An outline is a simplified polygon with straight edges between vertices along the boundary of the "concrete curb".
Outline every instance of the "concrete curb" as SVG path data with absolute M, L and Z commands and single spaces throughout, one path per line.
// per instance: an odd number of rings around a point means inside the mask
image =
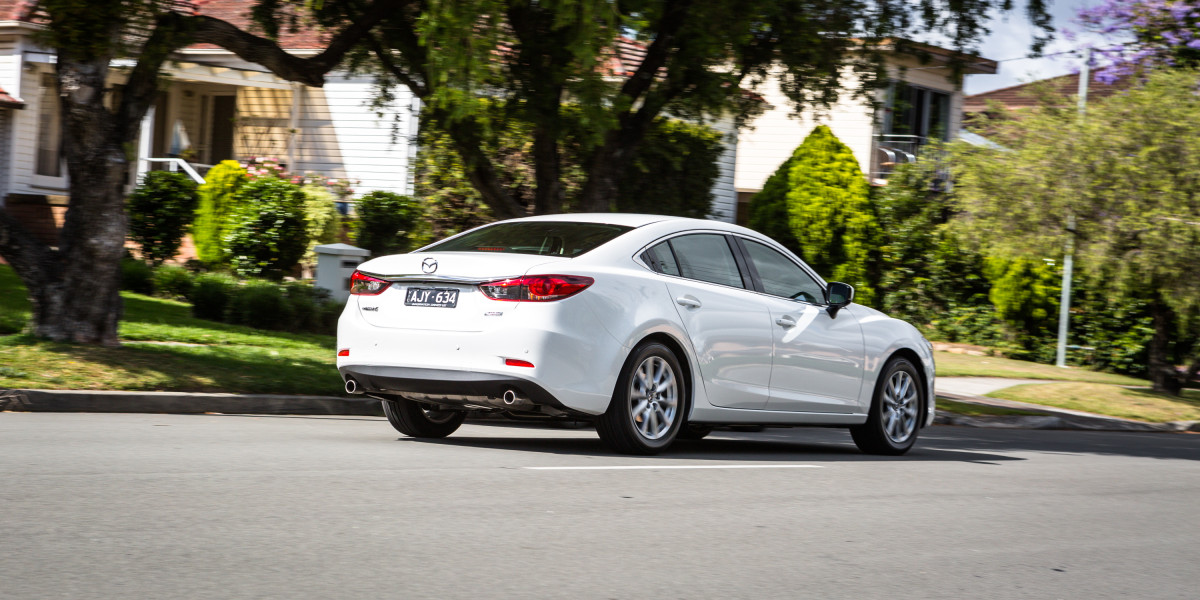
M 125 392 L 115 391 L 0 389 L 0 411 L 41 412 L 152 413 L 193 414 L 213 413 L 377 416 L 383 414 L 377 400 L 363 396 L 354 398 L 253 394 L 163 392 Z
M 62 390 L 1 389 L 0 394 L 0 411 L 34 412 L 150 413 L 195 414 L 214 413 L 237 414 L 382 416 L 382 410 L 377 400 L 363 396 L 352 398 L 324 396 L 305 396 L 254 394 Z M 938 411 L 935 424 L 975 427 L 1020 429 L 1053 429 L 1146 432 L 1200 432 L 1200 421 L 1150 423 L 980 397 L 951 394 L 938 394 L 948 399 L 966 403 L 1013 408 L 1042 413 L 1036 416 L 998 416 L 976 417 Z
M 1145 422 L 1071 410 L 983 397 L 940 393 L 937 397 L 964 403 L 1021 410 L 1041 414 L 1025 416 L 971 416 L 939 411 L 935 417 L 935 424 L 980 427 L 1022 429 L 1056 429 L 1102 431 L 1153 432 L 1200 432 L 1200 421 L 1182 421 L 1159 423 Z

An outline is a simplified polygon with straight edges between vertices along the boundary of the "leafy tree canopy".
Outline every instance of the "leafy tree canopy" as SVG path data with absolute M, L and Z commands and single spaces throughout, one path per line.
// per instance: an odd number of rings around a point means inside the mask
M 956 193 L 968 215 L 968 227 L 992 254 L 1036 258 L 1060 256 L 1065 240 L 1073 239 L 1080 266 L 1107 278 L 1111 292 L 1147 302 L 1156 331 L 1149 352 L 1149 372 L 1157 390 L 1176 391 L 1186 378 L 1176 376 L 1173 363 L 1191 357 L 1193 375 L 1200 367 L 1195 331 L 1200 304 L 1200 204 L 1200 102 L 1197 71 L 1181 70 L 1153 73 L 1144 85 L 1090 105 L 1086 118 L 1067 111 L 1042 110 L 1005 125 L 1007 151 L 958 147 Z
M 1110 84 L 1121 78 L 1149 68 L 1164 66 L 1192 68 L 1200 66 L 1200 7 L 1192 0 L 1105 0 L 1098 5 L 1082 9 L 1078 14 L 1077 22 L 1084 30 L 1104 36 L 1104 42 L 1093 49 L 1104 64 L 1095 74 L 1098 81 Z
M 1009 0 L 919 0 L 918 4 L 897 0 L 618 0 L 565 0 L 550 2 L 519 0 L 414 0 L 392 14 L 354 57 L 354 64 L 365 69 L 378 67 L 382 85 L 405 84 L 426 105 L 428 125 L 443 130 L 462 159 L 464 171 L 494 216 L 501 218 L 559 211 L 566 204 L 585 211 L 610 211 L 620 185 L 620 177 L 657 116 L 697 119 L 729 114 L 742 121 L 763 107 L 747 90 L 773 76 L 798 109 L 826 109 L 848 93 L 872 99 L 872 90 L 885 82 L 884 53 L 914 47 L 901 40 L 938 35 L 960 51 L 973 51 L 984 33 L 989 8 L 1011 9 Z M 503 126 L 492 107 L 498 100 L 509 117 L 515 116 L 531 125 L 535 199 L 528 203 L 504 185 L 502 170 L 481 148 L 489 130 Z M 560 146 L 568 123 L 568 104 L 579 107 L 588 159 L 581 167 L 584 176 L 577 192 L 566 185 Z M 319 21 L 328 25 L 355 21 L 360 15 L 356 1 L 325 0 L 315 12 Z M 1030 18 L 1044 31 L 1050 30 L 1043 0 L 1027 2 Z M 956 76 L 967 61 L 961 54 L 953 61 L 950 76 Z

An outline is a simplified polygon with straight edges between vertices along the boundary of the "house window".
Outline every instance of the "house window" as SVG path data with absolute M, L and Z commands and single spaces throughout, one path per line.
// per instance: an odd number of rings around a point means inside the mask
M 62 140 L 60 101 L 53 75 L 46 73 L 41 77 L 41 99 L 39 103 L 39 118 L 37 138 L 37 150 L 35 171 L 37 175 L 57 178 L 62 176 L 61 152 Z
M 950 95 L 945 93 L 909 85 L 903 82 L 894 82 L 890 90 L 884 126 L 884 135 L 898 135 L 913 136 L 924 139 L 948 140 L 950 120 Z

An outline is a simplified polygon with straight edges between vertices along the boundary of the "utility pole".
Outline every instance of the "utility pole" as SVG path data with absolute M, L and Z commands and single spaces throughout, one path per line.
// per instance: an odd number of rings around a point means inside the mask
M 1068 211 L 1067 220 L 1067 239 L 1065 245 L 1060 303 L 1060 308 L 1056 362 L 1056 366 L 1066 368 L 1066 351 L 1069 323 L 1069 315 L 1073 266 L 1074 237 L 1076 226 L 1074 214 Z M 1080 73 L 1078 89 L 1078 102 L 1077 107 L 1080 120 L 1085 117 L 1092 51 L 1089 47 L 1085 52 L 1084 60 Z

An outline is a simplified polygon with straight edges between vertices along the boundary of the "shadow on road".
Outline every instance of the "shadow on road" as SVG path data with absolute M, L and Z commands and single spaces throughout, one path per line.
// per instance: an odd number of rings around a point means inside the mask
M 791 462 L 928 461 L 990 464 L 1031 459 L 1030 454 L 1094 454 L 1148 458 L 1200 460 L 1200 436 L 1183 434 L 989 429 L 938 426 L 923 430 L 915 448 L 903 457 L 874 456 L 860 453 L 844 430 L 819 428 L 770 429 L 757 433 L 719 431 L 700 441 L 679 440 L 663 455 L 642 458 L 670 463 L 676 461 Z M 401 441 L 510 451 L 592 456 L 613 455 L 597 438 L 559 435 L 552 429 L 496 423 L 474 423 L 507 430 L 503 436 L 454 435 L 442 440 L 419 440 L 401 437 Z M 518 437 L 511 435 L 513 427 L 528 428 L 531 435 Z

